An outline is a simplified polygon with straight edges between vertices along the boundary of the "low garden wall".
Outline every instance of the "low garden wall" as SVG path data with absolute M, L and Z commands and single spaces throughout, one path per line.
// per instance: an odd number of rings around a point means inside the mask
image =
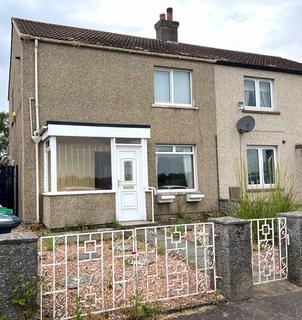
M 171 243 L 175 244 L 174 254 L 168 257 L 166 252 L 162 257 L 158 256 L 160 249 L 168 252 L 172 248 L 159 248 L 159 242 L 160 236 L 153 232 L 148 233 L 154 246 L 156 263 L 160 260 L 179 259 L 181 264 L 194 265 L 193 269 L 198 272 L 198 258 L 185 262 L 189 257 L 177 250 L 185 234 L 196 247 L 196 251 L 192 250 L 186 252 L 193 256 L 199 251 L 204 252 L 210 244 L 201 239 L 213 239 L 210 251 L 212 269 L 208 271 L 210 276 L 214 275 L 208 288 L 216 288 L 226 298 L 231 301 L 236 301 L 251 298 L 253 294 L 253 282 L 252 258 L 253 249 L 251 241 L 253 231 L 250 221 L 231 217 L 211 218 L 207 224 L 199 224 L 197 233 L 197 224 L 185 225 L 184 229 L 178 229 L 169 235 Z M 39 263 L 38 255 L 39 249 L 38 243 L 39 237 L 30 232 L 0 235 L 0 320 L 30 319 L 39 308 L 38 298 L 40 291 L 40 287 L 38 283 L 38 274 Z M 302 212 L 279 213 L 281 218 L 287 220 L 287 226 L 282 225 L 280 236 L 285 239 L 289 234 L 288 259 L 288 279 L 296 284 L 302 286 L 302 253 L 300 249 L 302 245 Z M 134 256 L 139 253 L 140 248 L 133 246 L 129 252 L 124 243 L 117 250 L 121 251 L 119 258 L 126 265 L 122 268 L 132 266 L 139 260 Z M 88 256 L 93 264 L 97 257 L 96 246 L 98 242 L 92 239 L 91 234 L 86 233 L 90 236 L 88 241 L 83 241 L 83 262 Z M 264 236 L 273 225 L 264 220 L 260 226 Z M 47 237 L 43 237 L 50 247 L 47 257 L 52 260 L 53 243 L 47 242 Z M 114 237 L 107 239 L 108 255 L 112 249 Z M 118 230 L 113 232 L 124 234 L 133 232 L 139 235 L 136 229 L 126 231 Z M 139 240 L 142 250 L 148 250 L 149 247 Z M 62 235 L 61 244 L 64 249 L 64 240 L 71 235 Z M 79 261 L 79 251 L 72 253 Z M 140 236 L 141 240 L 145 238 L 146 234 Z M 130 258 L 126 264 L 125 256 Z M 161 227 L 149 227 L 155 230 Z M 148 259 L 143 262 L 148 266 Z M 103 233 L 100 238 L 105 241 Z M 75 286 L 81 285 L 77 280 Z M 79 245 L 79 240 L 73 245 Z M 53 291 L 51 285 L 48 290 Z M 197 234 L 192 236 L 192 231 Z M 52 266 L 48 272 L 52 272 Z M 216 266 L 215 271 L 212 265 Z M 172 226 L 168 228 L 176 228 Z M 71 256 L 67 259 L 71 260 Z

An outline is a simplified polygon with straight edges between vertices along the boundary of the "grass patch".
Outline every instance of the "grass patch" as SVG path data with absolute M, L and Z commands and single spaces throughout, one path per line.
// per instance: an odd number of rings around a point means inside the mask
M 233 213 L 232 215 L 243 219 L 252 219 L 273 218 L 277 217 L 277 213 L 295 211 L 299 208 L 295 202 L 295 196 L 292 183 L 286 176 L 286 172 L 281 178 L 279 167 L 276 171 L 275 183 L 268 192 L 264 189 L 251 192 L 246 183 L 241 183 L 241 195 L 239 203 L 239 206 L 234 206 Z M 247 173 L 244 178 L 244 181 L 247 182 Z

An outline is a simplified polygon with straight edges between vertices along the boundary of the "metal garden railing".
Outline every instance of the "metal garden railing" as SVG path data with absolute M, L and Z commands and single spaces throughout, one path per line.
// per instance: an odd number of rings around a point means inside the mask
M 133 229 L 96 232 L 67 234 L 41 237 L 40 242 L 40 269 L 41 281 L 40 304 L 41 308 L 40 315 L 41 319 L 71 319 L 80 309 L 82 315 L 101 313 L 131 306 L 135 297 L 143 301 L 166 301 L 216 291 L 214 223 L 199 223 L 168 226 L 152 226 Z

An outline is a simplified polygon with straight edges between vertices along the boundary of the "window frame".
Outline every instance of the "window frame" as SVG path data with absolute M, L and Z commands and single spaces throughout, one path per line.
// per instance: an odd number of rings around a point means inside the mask
M 112 155 L 114 154 L 114 139 L 110 137 L 111 164 L 111 168 L 112 184 L 111 189 L 105 190 L 90 190 L 68 191 L 58 191 L 57 188 L 57 143 L 56 136 L 52 136 L 45 140 L 43 146 L 44 144 L 44 190 L 43 194 L 52 195 L 59 195 L 88 194 L 111 193 L 116 192 L 114 186 L 113 182 L 114 176 L 114 160 Z M 48 185 L 48 167 L 49 155 L 50 153 L 51 165 L 51 190 L 49 190 Z M 68 136 L 69 139 L 74 137 Z M 49 141 L 49 145 L 47 146 L 48 141 Z
M 197 165 L 196 156 L 197 154 L 195 145 L 175 144 L 174 145 L 170 144 L 156 144 L 155 147 L 155 163 L 156 183 L 156 187 L 157 193 L 188 193 L 195 192 L 198 190 Z M 178 154 L 187 155 L 192 155 L 193 163 L 193 188 L 183 189 L 159 189 L 158 187 L 157 168 L 158 160 L 158 156 L 159 154 L 168 155 L 180 155 Z M 165 147 L 172 147 L 172 151 L 170 152 L 166 152 L 156 151 L 156 146 Z M 192 151 L 190 152 L 178 152 L 176 151 L 176 147 L 192 147 Z
M 274 188 L 276 183 L 277 163 L 277 146 L 258 146 L 250 145 L 252 146 L 247 146 L 246 150 L 247 170 L 247 181 L 248 189 L 255 189 L 264 188 L 262 189 Z M 255 150 L 256 148 L 258 155 L 259 168 L 259 172 L 260 184 L 249 184 L 248 177 L 248 161 L 247 150 L 251 150 L 251 149 Z M 275 183 L 271 184 L 265 184 L 264 181 L 264 177 L 263 156 L 263 150 L 273 150 L 274 160 L 274 165 Z
M 268 112 L 271 111 L 271 112 L 275 111 L 274 101 L 273 94 L 274 96 L 273 87 L 273 82 L 275 82 L 271 79 L 263 78 L 258 78 L 254 77 L 244 76 L 243 82 L 244 102 L 244 110 L 257 111 L 264 111 Z M 245 105 L 245 89 L 244 82 L 245 80 L 249 80 L 254 81 L 255 89 L 255 94 L 256 106 L 251 106 Z M 260 82 L 268 82 L 270 86 L 271 107 L 261 107 L 260 90 Z
M 171 107 L 175 107 L 192 108 L 193 106 L 193 95 L 192 76 L 192 72 L 193 71 L 184 69 L 168 68 L 155 67 L 153 71 L 153 83 L 154 91 L 153 89 L 154 99 L 154 106 Z M 188 104 L 184 104 L 178 103 L 174 101 L 174 72 L 185 72 L 189 73 L 189 79 L 190 99 L 190 103 Z M 164 71 L 169 73 L 169 83 L 170 97 L 170 101 L 168 102 L 157 102 L 155 99 L 155 71 Z

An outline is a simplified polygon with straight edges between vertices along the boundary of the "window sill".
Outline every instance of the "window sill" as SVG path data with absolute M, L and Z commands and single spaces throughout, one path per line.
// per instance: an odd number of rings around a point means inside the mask
M 193 110 L 197 110 L 200 109 L 196 106 L 188 105 L 189 106 L 181 105 L 159 104 L 152 104 L 152 107 L 155 108 L 160 108 L 177 109 L 184 109 Z
M 57 196 L 74 195 L 78 195 L 95 194 L 108 194 L 115 193 L 115 191 L 113 190 L 95 190 L 91 191 L 74 191 L 56 192 L 45 192 L 41 194 L 44 196 Z
M 269 187 L 264 187 L 258 186 L 260 187 L 248 187 L 247 192 L 250 193 L 255 193 L 270 192 L 274 191 L 277 189 L 273 186 Z M 285 188 L 280 189 L 283 191 L 284 189 Z
M 250 109 L 242 109 L 242 113 L 260 114 L 266 114 L 275 115 L 279 115 L 282 114 L 278 111 L 261 110 L 257 109 L 256 110 Z
M 184 194 L 195 193 L 199 192 L 198 190 L 194 189 L 164 189 L 166 190 L 160 189 L 156 189 L 157 194 L 176 194 L 174 195 L 180 194 Z

